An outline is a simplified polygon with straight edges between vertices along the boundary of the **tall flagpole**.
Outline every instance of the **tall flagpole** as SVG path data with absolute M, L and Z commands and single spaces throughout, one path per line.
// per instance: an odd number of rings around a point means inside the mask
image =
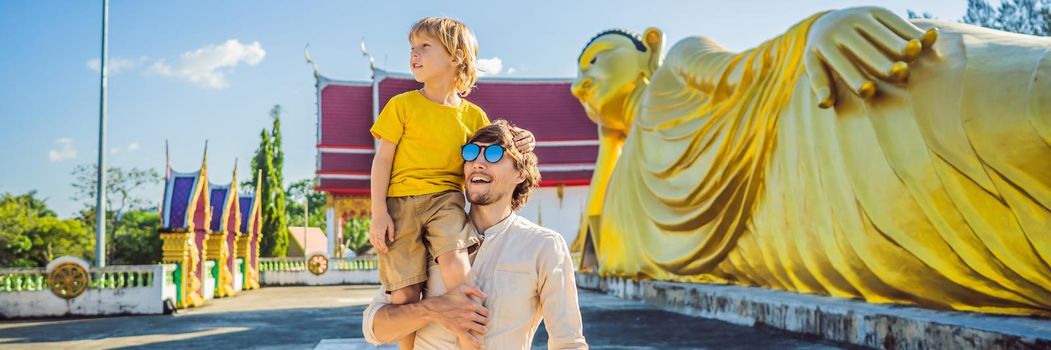
M 100 88 L 99 131 L 98 156 L 96 200 L 96 245 L 95 250 L 96 266 L 103 268 L 106 264 L 105 248 L 106 212 L 105 200 L 106 190 L 106 126 L 107 104 L 107 73 L 108 17 L 108 8 L 109 0 L 103 0 L 102 41 L 100 64 L 101 71 Z

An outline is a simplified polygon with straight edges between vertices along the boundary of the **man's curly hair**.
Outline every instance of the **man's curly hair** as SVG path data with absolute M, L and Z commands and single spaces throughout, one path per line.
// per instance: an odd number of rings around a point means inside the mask
M 534 152 L 520 153 L 514 144 L 514 134 L 512 130 L 513 125 L 505 120 L 497 120 L 491 124 L 478 130 L 467 143 L 489 143 L 504 146 L 506 156 L 510 157 L 516 170 L 521 171 L 525 177 L 524 181 L 516 186 L 513 192 L 511 201 L 512 209 L 516 211 L 525 205 L 532 189 L 538 187 L 541 179 L 538 163 L 538 158 Z

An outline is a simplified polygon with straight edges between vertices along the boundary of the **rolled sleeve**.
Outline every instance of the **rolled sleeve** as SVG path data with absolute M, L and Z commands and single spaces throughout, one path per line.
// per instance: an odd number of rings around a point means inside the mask
M 373 327 L 375 316 L 380 309 L 390 304 L 389 295 L 381 288 L 379 292 L 370 302 L 368 306 L 363 313 L 362 326 L 362 332 L 366 341 L 371 344 L 376 345 L 384 344 L 378 340 L 373 331 Z
M 562 237 L 557 234 L 549 238 L 551 247 L 545 250 L 540 266 L 538 286 L 542 315 L 545 327 L 549 336 L 548 349 L 587 349 L 588 346 L 583 335 L 582 324 L 572 259 L 567 245 Z

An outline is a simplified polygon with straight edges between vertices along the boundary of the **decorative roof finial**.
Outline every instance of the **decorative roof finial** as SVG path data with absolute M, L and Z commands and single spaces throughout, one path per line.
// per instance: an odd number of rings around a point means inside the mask
M 208 153 L 208 140 L 205 140 L 204 152 L 201 167 L 202 173 L 206 168 Z
M 165 154 L 166 158 L 165 171 L 165 178 L 166 180 L 170 178 L 171 178 L 172 168 L 171 170 L 170 154 L 168 141 L 166 138 L 165 143 Z
M 362 55 L 368 58 L 369 62 L 370 69 L 374 74 L 376 70 L 376 69 L 373 56 L 368 52 L 365 43 L 365 39 L 363 36 L 360 43 L 360 49 L 362 53 Z
M 232 181 L 230 187 L 230 192 L 234 196 L 236 196 L 238 192 L 238 160 L 235 156 L 235 161 L 234 163 Z
M 304 56 L 308 64 L 312 65 L 313 73 L 315 79 L 318 79 L 320 75 L 318 66 L 314 60 L 312 58 L 308 50 L 309 48 L 309 42 L 305 45 L 304 52 Z
M 257 170 L 257 176 L 254 187 L 255 194 L 256 200 L 258 200 L 260 196 L 261 191 L 260 191 L 262 184 L 262 169 Z

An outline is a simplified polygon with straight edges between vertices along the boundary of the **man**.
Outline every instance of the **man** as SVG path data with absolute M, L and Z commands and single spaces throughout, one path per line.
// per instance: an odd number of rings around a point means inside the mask
M 428 272 L 426 299 L 416 303 L 403 305 L 390 305 L 389 294 L 382 290 L 364 312 L 362 326 L 366 341 L 375 344 L 388 343 L 416 331 L 415 349 L 485 348 L 490 349 L 525 349 L 531 347 L 533 336 L 542 318 L 549 336 L 548 347 L 552 349 L 587 349 L 583 335 L 572 262 L 567 245 L 561 235 L 518 216 L 514 212 L 525 204 L 532 188 L 536 187 L 540 179 L 536 155 L 532 153 L 522 154 L 515 148 L 510 124 L 501 120 L 479 130 L 463 149 L 465 185 L 467 199 L 471 204 L 469 219 L 479 232 L 482 243 L 471 253 L 472 267 L 468 277 L 477 287 L 463 286 L 446 293 L 439 270 L 432 262 Z M 472 340 L 474 344 L 457 344 L 457 334 Z M 481 306 L 475 303 L 472 298 L 484 301 Z

